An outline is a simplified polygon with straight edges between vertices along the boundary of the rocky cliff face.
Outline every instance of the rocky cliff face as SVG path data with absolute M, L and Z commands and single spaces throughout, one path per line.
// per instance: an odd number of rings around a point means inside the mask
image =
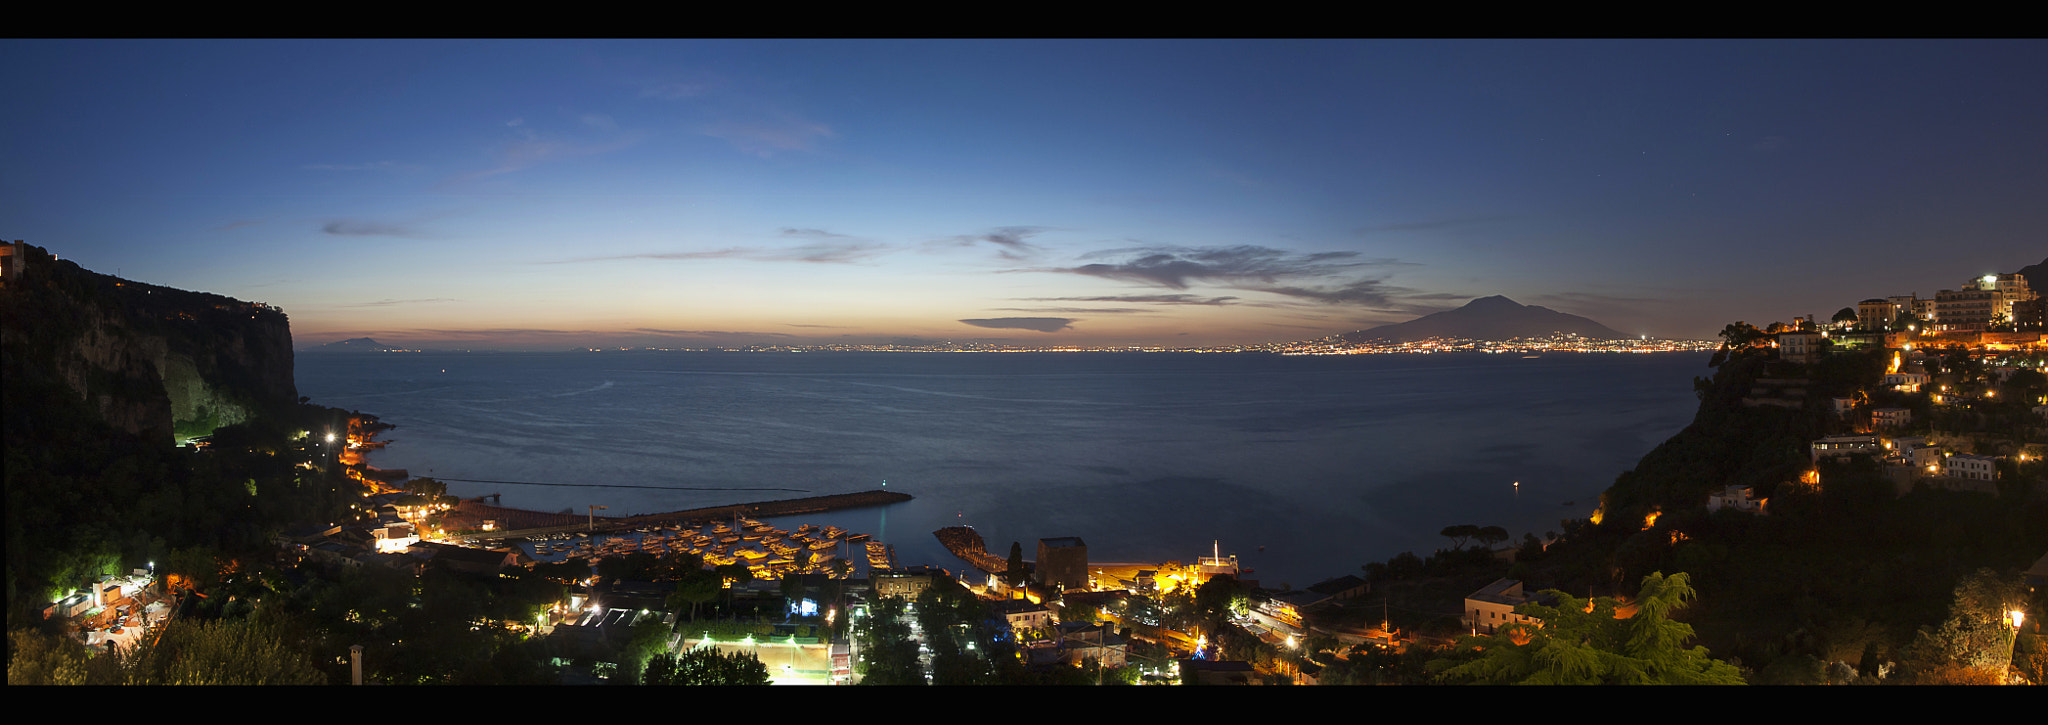
M 10 405 L 16 405 L 16 391 L 61 385 L 108 425 L 132 434 L 166 438 L 205 435 L 220 426 L 242 422 L 266 411 L 280 411 L 297 402 L 288 318 L 276 308 L 220 296 L 142 284 L 87 271 L 70 262 L 53 259 L 41 249 L 30 247 L 21 277 L 0 293 Z

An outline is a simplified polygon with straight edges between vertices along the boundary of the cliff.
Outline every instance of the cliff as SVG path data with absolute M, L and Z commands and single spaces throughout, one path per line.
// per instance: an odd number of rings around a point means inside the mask
M 144 284 L 89 271 L 24 244 L 19 276 L 0 289 L 0 342 L 4 348 L 8 405 L 54 416 L 75 404 L 119 431 L 162 440 L 205 435 L 222 426 L 243 422 L 261 414 L 282 412 L 297 402 L 289 321 L 280 309 L 217 295 Z

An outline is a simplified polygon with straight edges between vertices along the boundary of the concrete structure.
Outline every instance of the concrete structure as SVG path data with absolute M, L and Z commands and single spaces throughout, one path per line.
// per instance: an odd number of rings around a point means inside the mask
M 1921 386 L 1929 382 L 1930 378 L 1926 373 L 1899 372 L 1886 374 L 1882 380 L 1882 385 L 1904 392 L 1918 392 Z
M 1992 481 L 1996 479 L 1997 473 L 1996 467 L 1997 457 L 1967 454 L 1956 454 L 1944 458 L 1942 465 L 1942 475 L 1951 478 L 1982 481 Z
M 1810 331 L 1780 332 L 1777 337 L 1778 348 L 1780 359 L 1801 364 L 1810 364 L 1819 360 L 1825 348 L 1826 338 L 1823 333 Z
M 1766 505 L 1768 500 L 1753 498 L 1753 488 L 1745 486 L 1729 485 L 1720 491 L 1708 494 L 1707 510 L 1711 513 L 1725 508 L 1760 515 L 1767 514 Z
M 1053 624 L 1053 614 L 1051 609 L 1041 604 L 1022 599 L 1011 599 L 987 603 L 989 611 L 1004 618 L 1014 633 L 1029 630 L 1046 630 Z
M 1087 547 L 1079 536 L 1039 539 L 1034 574 L 1035 580 L 1044 585 L 1073 589 L 1088 589 Z
M 1901 428 L 1911 423 L 1911 409 L 1899 408 L 1880 408 L 1871 410 L 1873 427 L 1880 430 L 1893 430 Z
M 871 588 L 878 597 L 894 596 L 912 600 L 933 584 L 936 576 L 951 576 L 944 569 L 921 565 L 897 569 L 872 571 L 870 577 Z
M 1864 455 L 1879 456 L 1883 454 L 1883 448 L 1877 435 L 1845 435 L 1828 437 L 1812 442 L 1810 454 L 1811 461 L 1816 464 L 1822 457 L 1835 457 L 1853 455 Z
M 1523 590 L 1522 581 L 1502 578 L 1467 596 L 1464 600 L 1464 618 L 1468 628 L 1476 632 L 1495 633 L 1500 626 L 1519 623 L 1540 624 L 1540 619 L 1515 613 L 1516 606 L 1533 600 Z

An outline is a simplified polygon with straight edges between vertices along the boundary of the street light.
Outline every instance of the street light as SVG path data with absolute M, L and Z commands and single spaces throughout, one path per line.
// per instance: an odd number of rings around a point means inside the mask
M 2024 611 L 2015 609 L 2007 612 L 2008 618 L 2012 631 L 2012 635 L 2009 641 L 2007 665 L 2002 673 L 2007 679 L 2011 677 L 2012 662 L 2016 646 L 2017 634 L 2022 624 L 2024 617 Z

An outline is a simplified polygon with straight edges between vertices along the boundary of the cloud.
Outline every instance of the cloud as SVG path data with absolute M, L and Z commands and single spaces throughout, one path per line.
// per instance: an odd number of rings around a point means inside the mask
M 699 97 L 709 93 L 724 84 L 718 75 L 703 71 L 681 72 L 668 77 L 640 81 L 640 97 L 667 100 L 680 100 Z
M 457 301 L 453 298 L 427 298 L 425 299 L 411 299 L 407 300 L 387 299 L 371 302 L 343 305 L 339 307 L 350 308 L 375 307 L 398 305 Z
M 990 308 L 995 311 L 1007 311 L 1068 314 L 1113 314 L 1136 313 L 1151 313 L 1155 311 L 1139 308 L 1062 308 Z
M 321 227 L 321 231 L 327 234 L 339 236 L 378 236 L 419 239 L 428 238 L 426 234 L 406 225 L 357 219 L 338 219 L 325 222 Z
M 721 121 L 697 128 L 700 133 L 727 141 L 740 151 L 768 159 L 780 152 L 814 151 L 821 140 L 837 137 L 836 132 L 828 125 L 788 114 L 781 114 L 773 118 L 744 121 Z
M 942 240 L 941 243 L 959 246 L 973 246 L 984 243 L 996 246 L 998 255 L 1005 260 L 1020 261 L 1041 252 L 1043 248 L 1025 241 L 1049 228 L 1032 226 L 1006 226 L 989 233 L 976 235 L 961 235 Z
M 1159 286 L 1185 290 L 1193 280 L 1235 284 L 1255 282 L 1273 283 L 1282 278 L 1332 276 L 1362 267 L 1390 266 L 1402 263 L 1389 259 L 1359 259 L 1357 252 L 1330 252 L 1299 254 L 1257 245 L 1240 245 L 1229 247 L 1190 248 L 1176 247 L 1159 247 L 1106 250 L 1088 254 L 1084 258 L 1124 256 L 1127 260 L 1116 263 L 1094 263 L 1071 268 L 1049 270 Z
M 1035 298 L 1016 298 L 1026 301 L 1114 302 L 1137 303 L 1149 303 L 1173 305 L 1195 305 L 1218 306 L 1238 304 L 1239 297 L 1231 296 L 1204 297 L 1189 294 L 1164 294 L 1160 295 L 1129 295 Z
M 393 161 L 386 160 L 376 162 L 352 164 L 307 164 L 300 167 L 305 170 L 336 171 L 411 171 L 420 169 L 420 165 L 410 164 L 403 164 Z
M 575 141 L 545 136 L 531 128 L 521 117 L 505 123 L 515 137 L 492 151 L 495 167 L 460 175 L 458 180 L 473 180 L 520 171 L 542 163 L 611 153 L 633 146 L 645 138 L 642 132 L 618 132 L 610 117 L 599 114 L 587 114 L 581 118 L 585 126 L 599 126 L 599 133 L 609 137 L 598 141 Z
M 963 319 L 959 322 L 979 327 L 1003 329 L 1024 329 L 1050 333 L 1069 328 L 1074 319 L 1046 317 L 1013 317 L 1011 318 L 976 319 Z
M 579 120 L 585 125 L 603 131 L 616 131 L 618 127 L 615 121 L 609 115 L 597 113 L 588 113 L 581 116 Z
M 570 259 L 565 261 L 576 262 L 630 259 L 681 260 L 716 259 L 742 259 L 756 261 L 831 263 L 851 264 L 882 255 L 889 251 L 888 246 L 862 238 L 815 229 L 782 228 L 779 232 L 786 237 L 811 240 L 806 243 L 791 247 L 731 247 L 715 250 L 687 252 L 664 252 Z

